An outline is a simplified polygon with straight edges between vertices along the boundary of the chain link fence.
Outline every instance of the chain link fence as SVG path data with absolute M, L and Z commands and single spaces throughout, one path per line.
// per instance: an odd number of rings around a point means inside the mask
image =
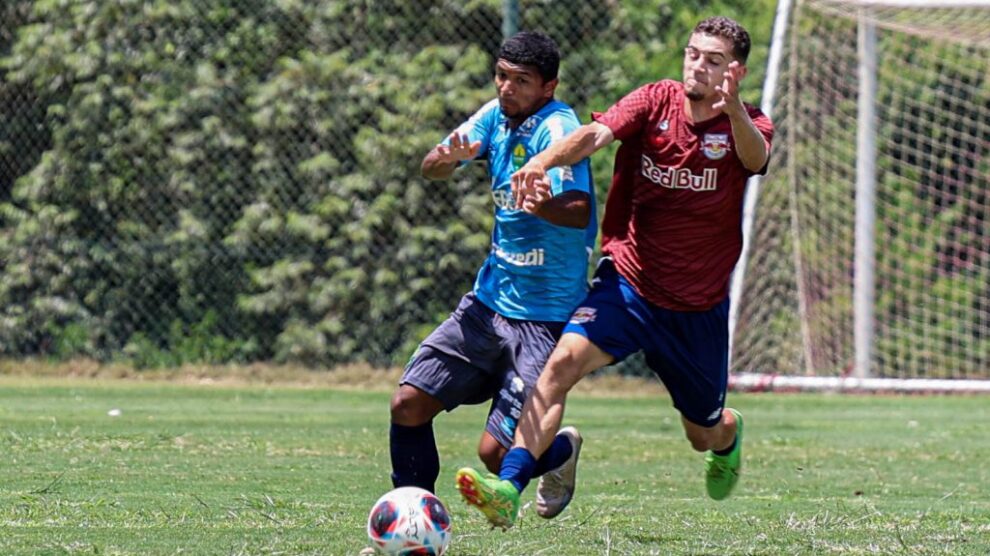
M 127 360 L 143 366 L 252 361 L 293 362 L 319 366 L 358 362 L 399 365 L 470 287 L 489 246 L 492 206 L 484 167 L 476 163 L 447 182 L 429 182 L 418 176 L 421 158 L 443 136 L 494 95 L 492 69 L 504 26 L 543 30 L 559 41 L 563 57 L 558 97 L 574 105 L 583 121 L 638 85 L 664 77 L 679 77 L 682 46 L 696 20 L 718 13 L 735 17 L 748 26 L 755 42 L 744 97 L 758 103 L 773 3 L 647 3 L 612 0 L 549 1 L 281 0 L 7 0 L 0 8 L 0 299 L 0 356 Z M 611 156 L 602 153 L 593 160 L 600 200 L 610 179 Z

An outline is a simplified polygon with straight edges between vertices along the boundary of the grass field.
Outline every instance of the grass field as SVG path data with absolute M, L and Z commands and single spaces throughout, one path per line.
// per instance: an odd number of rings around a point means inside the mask
M 990 401 L 985 397 L 930 397 L 802 395 L 731 395 L 730 401 L 746 415 L 745 470 L 735 496 L 720 504 L 704 498 L 701 457 L 690 450 L 667 397 L 653 386 L 654 396 L 577 396 L 568 407 L 567 421 L 580 427 L 586 439 L 575 503 L 556 520 L 544 521 L 527 508 L 515 529 L 491 532 L 480 516 L 460 501 L 451 483 L 457 466 L 476 464 L 475 447 L 487 408 L 470 406 L 440 417 L 436 424 L 444 469 L 438 494 L 449 506 L 455 527 L 451 555 L 789 554 L 990 554 Z M 370 504 L 389 487 L 387 392 L 298 387 L 193 385 L 121 381 L 0 377 L 0 554 L 356 554 L 365 544 L 364 523 Z M 532 502 L 532 487 L 523 499 Z

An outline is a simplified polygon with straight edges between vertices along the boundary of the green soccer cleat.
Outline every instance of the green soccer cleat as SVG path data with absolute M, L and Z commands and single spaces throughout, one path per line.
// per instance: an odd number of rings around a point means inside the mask
M 493 526 L 500 527 L 504 529 L 511 527 L 514 523 L 518 514 L 520 502 L 520 494 L 511 482 L 492 476 L 485 477 L 472 468 L 461 468 L 456 475 L 456 487 L 467 503 L 478 508 Z
M 737 410 L 729 408 L 728 410 L 734 415 L 737 427 L 734 448 L 728 455 L 722 456 L 717 455 L 710 451 L 706 454 L 705 468 L 707 492 L 712 499 L 722 500 L 729 496 L 738 480 L 741 466 L 741 449 L 743 437 L 743 422 L 741 414 Z

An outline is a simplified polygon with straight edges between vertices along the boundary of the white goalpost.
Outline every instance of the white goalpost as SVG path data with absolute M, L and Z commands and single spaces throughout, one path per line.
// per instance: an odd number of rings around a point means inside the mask
M 732 385 L 742 389 L 797 389 L 990 392 L 990 0 L 921 1 L 917 0 L 779 0 L 761 108 L 773 118 L 778 130 L 769 175 L 750 182 L 744 209 L 744 248 L 731 285 L 730 333 Z

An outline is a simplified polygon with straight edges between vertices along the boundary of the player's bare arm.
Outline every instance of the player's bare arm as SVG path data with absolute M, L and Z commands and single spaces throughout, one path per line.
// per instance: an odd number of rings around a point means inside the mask
M 538 188 L 524 200 L 523 210 L 544 219 L 555 225 L 582 229 L 588 225 L 591 212 L 590 195 L 582 191 L 568 191 L 555 196 L 551 195 L 548 188 Z M 540 185 L 544 182 L 535 182 Z
M 575 164 L 611 143 L 615 139 L 610 128 L 595 121 L 582 126 L 566 137 L 530 159 L 525 165 L 512 175 L 511 182 L 513 194 L 516 200 L 516 208 L 525 209 L 524 204 L 528 197 L 531 201 L 546 195 L 535 193 L 538 188 L 547 188 L 549 183 L 546 171 L 555 167 Z
M 450 135 L 450 145 L 440 144 L 435 147 L 425 156 L 421 166 L 421 172 L 424 177 L 431 180 L 445 180 L 450 178 L 461 161 L 475 159 L 480 152 L 481 141 L 471 142 L 466 134 L 455 132 Z
M 739 82 L 745 74 L 745 67 L 737 61 L 733 61 L 728 65 L 728 69 L 724 72 L 721 84 L 714 87 L 720 99 L 713 104 L 713 108 L 721 110 L 729 117 L 738 157 L 745 167 L 751 171 L 756 172 L 762 169 L 766 162 L 769 155 L 764 138 L 755 126 L 739 96 L 738 87 Z

